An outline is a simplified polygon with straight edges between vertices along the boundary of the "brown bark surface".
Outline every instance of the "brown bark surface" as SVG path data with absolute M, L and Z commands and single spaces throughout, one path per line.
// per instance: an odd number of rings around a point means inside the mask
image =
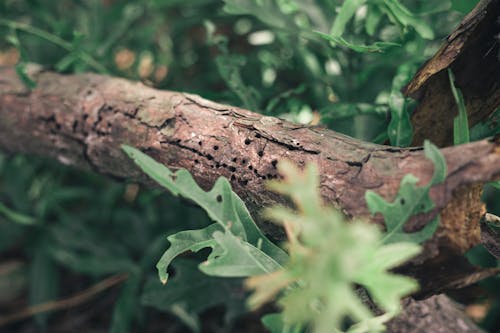
M 410 299 L 404 300 L 404 306 L 405 310 L 399 316 L 388 323 L 387 328 L 388 333 L 455 333 L 480 333 L 485 332 L 480 329 L 468 318 L 464 316 L 461 307 L 444 295 L 437 295 L 422 301 L 415 301 Z
M 325 199 L 340 208 L 349 216 L 364 217 L 369 216 L 364 199 L 365 190 L 374 190 L 389 200 L 393 200 L 403 176 L 410 173 L 418 177 L 423 185 L 429 181 L 433 173 L 433 163 L 425 157 L 421 148 L 402 149 L 362 142 L 323 128 L 302 126 L 234 107 L 218 104 L 194 95 L 155 90 L 138 83 L 91 74 L 65 76 L 49 72 L 39 72 L 34 75 L 38 84 L 36 89 L 29 92 L 20 81 L 12 68 L 0 68 L 0 150 L 29 153 L 52 157 L 65 164 L 86 168 L 117 178 L 147 181 L 120 149 L 120 144 L 127 144 L 141 149 L 172 169 L 187 168 L 202 187 L 209 189 L 219 175 L 227 177 L 235 190 L 256 214 L 261 208 L 282 201 L 277 195 L 265 189 L 265 181 L 277 177 L 276 160 L 289 159 L 300 165 L 310 162 L 318 163 L 321 176 L 321 190 Z M 444 261 L 453 267 L 456 258 L 466 250 L 480 242 L 479 218 L 482 212 L 474 212 L 468 221 L 456 219 L 454 214 L 442 214 L 440 227 L 433 238 L 425 243 L 425 251 L 405 271 L 419 278 L 423 296 L 447 286 L 460 286 L 492 273 L 467 266 L 459 273 L 449 274 L 441 269 Z M 477 142 L 441 150 L 447 161 L 448 173 L 445 183 L 432 187 L 431 196 L 437 206 L 431 213 L 418 215 L 410 220 L 408 230 L 417 230 L 441 212 L 467 209 L 468 205 L 456 204 L 456 197 L 465 186 L 500 178 L 500 139 Z M 262 227 L 275 237 L 280 237 L 280 230 L 264 221 L 254 214 Z M 380 223 L 380 216 L 376 216 L 373 221 Z
M 141 149 L 171 168 L 187 168 L 204 188 L 208 189 L 220 174 L 229 178 L 234 189 L 246 202 L 262 227 L 276 238 L 281 237 L 280 230 L 262 220 L 257 214 L 261 207 L 279 202 L 280 198 L 265 189 L 265 180 L 277 177 L 276 161 L 287 157 L 301 165 L 310 161 L 317 162 L 321 171 L 321 189 L 325 198 L 351 216 L 369 216 L 363 199 L 365 190 L 372 189 L 391 201 L 397 191 L 401 177 L 411 172 L 426 183 L 432 175 L 432 164 L 423 155 L 421 148 L 401 149 L 364 143 L 324 129 L 300 126 L 233 107 L 214 103 L 193 95 L 153 90 L 140 84 L 94 75 L 64 76 L 47 72 L 36 73 L 38 88 L 31 92 L 21 84 L 12 68 L 0 68 L 0 150 L 29 153 L 56 158 L 62 163 L 96 171 L 117 178 L 133 179 L 151 184 L 120 151 L 120 144 L 126 143 Z M 426 137 L 442 147 L 452 143 L 452 121 L 457 112 L 450 90 L 446 69 L 451 67 L 465 98 L 470 123 L 474 124 L 488 115 L 500 104 L 500 68 L 496 59 L 499 45 L 494 36 L 499 32 L 498 14 L 500 9 L 498 0 L 482 0 L 476 8 L 447 39 L 437 54 L 422 67 L 404 92 L 420 102 L 411 119 L 415 129 L 414 144 L 420 145 Z M 500 178 L 500 142 L 499 138 L 457 147 L 442 149 L 448 163 L 448 177 L 445 183 L 433 188 L 431 194 L 437 208 L 431 213 L 413 218 L 409 230 L 417 230 L 437 214 L 441 214 L 441 224 L 434 238 L 426 243 L 424 255 L 400 270 L 417 278 L 422 287 L 419 298 L 451 288 L 464 286 L 495 272 L 472 267 L 460 254 L 480 242 L 479 218 L 485 213 L 480 199 L 482 182 Z M 442 332 L 481 332 L 444 294 L 419 301 L 406 299 L 404 312 L 388 324 L 388 332 L 399 333 Z M 371 219 L 380 224 L 380 215 Z
M 463 93 L 470 127 L 489 116 L 500 104 L 500 68 L 499 63 L 500 41 L 500 0 L 482 0 L 463 20 L 457 28 L 450 34 L 437 52 L 418 72 L 402 93 L 417 99 L 418 105 L 411 116 L 414 129 L 413 145 L 421 145 L 425 139 L 432 139 L 435 144 L 441 147 L 453 145 L 453 120 L 458 114 L 458 109 L 450 89 L 450 84 L 447 69 L 451 69 L 455 77 L 455 84 Z

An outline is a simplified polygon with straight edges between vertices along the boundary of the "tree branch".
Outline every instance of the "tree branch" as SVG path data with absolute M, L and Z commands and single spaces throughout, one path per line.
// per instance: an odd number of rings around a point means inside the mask
M 412 173 L 424 183 L 429 181 L 433 173 L 433 163 L 425 157 L 421 148 L 402 149 L 362 142 L 323 128 L 302 126 L 272 117 L 267 117 L 238 108 L 215 103 L 194 95 L 155 90 L 141 84 L 94 74 L 62 75 L 49 72 L 38 72 L 35 76 L 38 88 L 28 91 L 19 80 L 13 68 L 0 68 L 0 149 L 52 157 L 65 164 L 88 168 L 109 176 L 149 182 L 122 152 L 119 146 L 125 143 L 139 148 L 170 168 L 187 168 L 201 186 L 208 189 L 220 175 L 227 177 L 235 190 L 256 214 L 262 207 L 283 201 L 279 196 L 265 189 L 265 180 L 277 178 L 276 161 L 287 158 L 301 165 L 311 161 L 317 163 L 320 169 L 322 194 L 327 201 L 333 203 L 350 216 L 365 217 L 369 215 L 364 199 L 365 190 L 374 190 L 387 199 L 393 199 L 405 174 Z M 425 252 L 412 263 L 406 271 L 419 278 L 424 294 L 442 290 L 443 285 L 436 285 L 434 281 L 446 281 L 454 286 L 455 279 L 478 276 L 476 267 L 464 268 L 463 274 L 448 275 L 439 269 L 443 262 L 453 265 L 457 257 L 480 241 L 479 217 L 483 215 L 482 206 L 474 211 L 463 196 L 456 196 L 464 186 L 500 178 L 500 139 L 477 142 L 443 149 L 448 168 L 448 177 L 444 183 L 432 188 L 430 194 L 436 206 L 432 212 L 418 215 L 410 220 L 409 230 L 417 230 L 441 213 L 441 224 L 434 237 L 425 243 Z M 273 237 L 281 237 L 281 230 L 256 216 L 259 223 Z M 452 212 L 460 212 L 469 218 L 457 220 Z M 381 224 L 381 216 L 376 216 L 373 221 Z M 483 271 L 481 276 L 495 273 Z

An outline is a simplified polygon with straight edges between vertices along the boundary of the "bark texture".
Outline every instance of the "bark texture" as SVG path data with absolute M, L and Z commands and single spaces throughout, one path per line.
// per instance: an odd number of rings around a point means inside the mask
M 433 142 L 441 147 L 451 145 L 453 141 L 453 120 L 458 114 L 458 108 L 451 92 L 447 69 L 451 69 L 455 76 L 455 84 L 463 93 L 468 115 L 468 119 L 471 126 L 486 118 L 500 105 L 500 68 L 499 64 L 500 50 L 500 0 L 482 0 L 463 20 L 460 24 L 447 38 L 439 50 L 419 71 L 403 91 L 405 95 L 413 97 L 418 101 L 418 105 L 412 115 L 412 122 L 414 126 L 413 145 L 421 145 L 425 139 L 432 138 Z
M 387 328 L 389 333 L 477 333 L 485 332 L 480 329 L 468 318 L 463 315 L 463 312 L 459 305 L 443 295 L 437 295 L 422 301 L 415 301 L 411 299 L 407 299 L 404 305 L 405 309 L 403 313 L 388 323 Z
M 324 198 L 351 216 L 369 216 L 363 199 L 366 189 L 374 190 L 389 200 L 393 200 L 403 176 L 411 172 L 424 183 L 429 181 L 433 171 L 432 163 L 425 158 L 421 148 L 400 149 L 361 142 L 323 128 L 299 126 L 276 118 L 266 117 L 241 109 L 211 102 L 194 95 L 156 90 L 128 81 L 90 74 L 67 76 L 32 70 L 38 85 L 34 91 L 27 90 L 19 80 L 12 67 L 0 68 L 0 150 L 29 153 L 55 158 L 65 164 L 88 169 L 119 179 L 133 179 L 152 185 L 135 167 L 120 150 L 120 145 L 125 143 L 139 148 L 171 168 L 187 168 L 204 189 L 210 188 L 216 178 L 222 175 L 230 179 L 234 189 L 246 202 L 261 226 L 276 239 L 282 237 L 281 231 L 258 216 L 259 208 L 282 201 L 279 197 L 265 189 L 265 180 L 278 177 L 275 163 L 282 158 L 290 159 L 300 165 L 310 162 L 318 163 L 321 171 L 321 188 Z M 451 68 L 464 95 L 471 125 L 485 118 L 500 104 L 500 67 L 497 60 L 500 4 L 499 0 L 483 0 L 448 38 L 436 55 L 423 66 L 403 92 L 420 102 L 411 119 L 415 128 L 414 145 L 421 145 L 425 137 L 442 147 L 452 143 L 452 123 L 457 111 L 450 90 L 446 69 Z M 433 239 L 425 243 L 425 253 L 399 271 L 417 277 L 422 287 L 418 297 L 423 298 L 447 289 L 464 286 L 499 271 L 479 269 L 468 264 L 460 254 L 480 242 L 479 218 L 484 215 L 484 208 L 479 200 L 482 182 L 500 178 L 500 138 L 441 150 L 448 164 L 448 176 L 445 183 L 434 187 L 430 194 L 437 206 L 433 212 L 415 217 L 410 222 L 408 230 L 417 230 L 440 213 L 441 224 Z M 404 312 L 388 324 L 388 332 L 398 333 L 443 332 L 481 332 L 454 303 L 442 294 L 419 301 L 406 299 Z M 380 215 L 371 219 L 380 224 Z
M 323 128 L 297 125 L 275 118 L 263 116 L 243 109 L 215 103 L 194 95 L 155 90 L 138 83 L 91 74 L 73 75 L 66 76 L 44 71 L 34 73 L 38 88 L 28 91 L 18 78 L 13 68 L 0 68 L 0 150 L 29 153 L 52 157 L 65 164 L 86 168 L 117 178 L 149 182 L 120 150 L 121 143 L 137 147 L 172 169 L 185 168 L 189 170 L 201 186 L 208 189 L 221 174 L 231 180 L 232 187 L 245 201 L 253 212 L 282 200 L 274 193 L 265 190 L 265 180 L 277 178 L 276 161 L 288 158 L 301 166 L 310 161 L 318 164 L 321 176 L 321 190 L 325 199 L 340 208 L 349 216 L 368 217 L 368 211 L 363 199 L 366 189 L 374 190 L 389 200 L 393 200 L 403 176 L 410 173 L 418 177 L 423 185 L 429 181 L 433 173 L 433 164 L 424 156 L 422 148 L 401 149 L 362 142 Z M 434 237 L 425 243 L 425 252 L 404 268 L 404 272 L 419 278 L 423 295 L 474 282 L 479 278 L 493 274 L 494 270 L 483 271 L 471 266 L 460 266 L 464 270 L 452 274 L 442 269 L 444 263 L 453 267 L 462 253 L 480 242 L 479 211 L 475 217 L 465 220 L 457 220 L 455 214 L 442 214 L 440 226 Z M 441 212 L 467 209 L 461 194 L 458 205 L 456 197 L 465 186 L 500 178 L 500 139 L 493 139 L 442 149 L 449 170 L 445 183 L 432 187 L 431 196 L 437 207 L 432 212 L 418 215 L 410 220 L 408 231 L 417 230 Z M 279 238 L 281 231 L 256 215 L 258 222 L 269 234 Z M 373 221 L 380 224 L 382 216 L 376 216 Z

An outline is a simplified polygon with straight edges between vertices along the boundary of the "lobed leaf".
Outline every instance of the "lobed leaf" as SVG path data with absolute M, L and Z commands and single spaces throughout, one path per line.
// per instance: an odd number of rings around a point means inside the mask
M 172 260 L 179 255 L 187 251 L 192 251 L 196 252 L 203 248 L 211 247 L 212 251 L 205 265 L 200 268 L 208 274 L 226 276 L 249 276 L 256 272 L 265 273 L 264 266 L 267 270 L 277 267 L 288 259 L 286 253 L 267 239 L 256 225 L 242 200 L 232 191 L 228 180 L 222 177 L 218 179 L 211 190 L 207 192 L 200 188 L 187 170 L 183 169 L 173 173 L 165 166 L 136 149 L 128 146 L 123 146 L 123 149 L 143 171 L 173 194 L 189 199 L 205 210 L 210 218 L 217 223 L 200 230 L 182 231 L 167 238 L 171 243 L 171 247 L 167 250 L 157 264 L 160 280 L 165 284 L 168 278 L 167 269 Z M 239 273 L 234 270 L 240 260 L 247 262 L 247 267 Z M 232 247 L 239 252 L 231 253 L 226 249 Z
M 425 157 L 430 158 L 434 165 L 434 171 L 432 179 L 427 185 L 421 186 L 417 186 L 419 179 L 411 174 L 406 175 L 402 180 L 396 197 L 392 203 L 386 201 L 379 195 L 372 191 L 366 191 L 365 198 L 369 210 L 371 214 L 382 213 L 387 230 L 381 241 L 385 243 L 391 243 L 403 241 L 407 242 L 420 243 L 432 237 L 439 223 L 439 217 L 437 217 L 425 226 L 422 230 L 411 233 L 406 233 L 403 229 L 405 224 L 410 217 L 418 213 L 424 213 L 429 212 L 434 208 L 434 204 L 429 195 L 429 191 L 432 186 L 441 183 L 446 178 L 446 163 L 441 153 L 437 147 L 426 141 L 424 144 Z

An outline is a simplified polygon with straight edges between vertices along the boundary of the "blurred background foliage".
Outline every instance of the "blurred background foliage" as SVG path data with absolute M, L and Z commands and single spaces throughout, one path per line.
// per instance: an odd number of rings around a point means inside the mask
M 171 0 L 126 1 L 120 0 L 2 0 L 0 4 L 0 64 L 17 64 L 20 74 L 26 62 L 35 62 L 47 68 L 67 73 L 90 71 L 138 80 L 157 88 L 197 93 L 206 98 L 306 124 L 321 125 L 364 140 L 403 146 L 411 141 L 411 128 L 408 117 L 414 104 L 399 93 L 421 64 L 434 54 L 444 39 L 478 1 L 472 0 L 194 0 L 187 1 Z M 0 331 L 64 331 L 84 327 L 85 331 L 140 332 L 230 331 L 239 330 L 258 332 L 262 329 L 244 307 L 245 293 L 237 279 L 215 280 L 199 273 L 188 258 L 176 264 L 174 278 L 168 283 L 172 288 L 162 288 L 155 275 L 154 264 L 167 245 L 166 236 L 182 229 L 205 226 L 208 221 L 201 211 L 160 192 L 144 189 L 135 184 L 120 184 L 100 176 L 67 168 L 39 158 L 2 154 L 0 161 L 0 316 L 17 312 L 29 305 L 40 304 L 88 291 L 87 298 L 77 298 L 75 308 L 61 312 L 39 312 L 31 320 L 0 325 Z M 500 290 L 497 277 L 453 295 L 468 305 L 468 313 L 492 333 L 500 330 Z M 484 198 L 490 212 L 500 215 L 499 190 L 487 185 Z M 479 247 L 469 255 L 474 261 L 497 266 Z M 101 292 L 86 289 L 110 277 L 117 277 Z

